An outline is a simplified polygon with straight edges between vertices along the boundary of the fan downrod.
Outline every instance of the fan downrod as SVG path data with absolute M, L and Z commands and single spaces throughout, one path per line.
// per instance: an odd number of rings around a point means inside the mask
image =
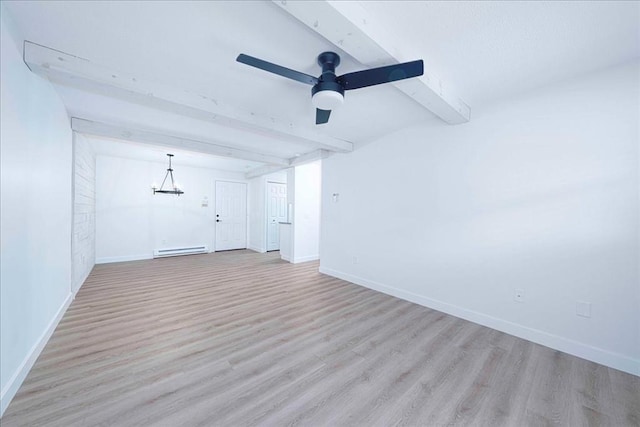
M 329 52 L 324 52 L 319 55 L 317 60 L 318 64 L 322 67 L 322 75 L 326 72 L 330 72 L 335 74 L 335 69 L 340 63 L 340 57 L 337 53 L 328 51 Z

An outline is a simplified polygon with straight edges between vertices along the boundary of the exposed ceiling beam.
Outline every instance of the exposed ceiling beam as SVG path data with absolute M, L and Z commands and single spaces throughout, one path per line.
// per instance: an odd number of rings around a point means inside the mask
M 329 157 L 332 153 L 326 150 L 320 149 L 290 159 L 290 166 L 298 166 L 309 163 Z
M 314 31 L 363 64 L 372 67 L 419 59 L 419 57 L 408 57 L 403 51 L 402 41 L 394 39 L 393 35 L 381 26 L 375 24 L 375 19 L 360 2 L 344 1 L 291 1 L 273 0 L 273 2 Z M 399 89 L 449 124 L 459 124 L 470 121 L 470 107 L 450 91 L 445 84 L 428 70 L 428 61 L 426 61 L 424 76 L 390 83 Z
M 297 126 L 270 118 L 262 117 L 227 106 L 215 99 L 199 94 L 155 83 L 147 82 L 133 76 L 114 71 L 78 57 L 27 41 L 24 42 L 24 60 L 31 71 L 57 83 L 98 93 L 166 111 L 252 133 L 277 138 L 281 140 L 314 145 L 331 151 L 348 152 L 353 150 L 353 143 L 325 135 L 311 129 Z
M 268 165 L 255 168 L 245 173 L 245 178 L 249 179 L 272 173 L 288 168 L 302 165 L 327 158 L 334 153 L 327 150 L 319 149 L 293 158 L 289 160 L 289 165 L 285 167 L 281 166 Z
M 198 140 L 168 135 L 163 132 L 134 128 L 136 127 L 104 123 L 73 117 L 71 121 L 71 127 L 75 131 L 92 135 L 114 138 L 156 145 L 172 148 L 179 148 L 196 152 L 220 156 L 266 163 L 272 167 L 285 168 L 290 166 L 290 160 L 283 158 L 271 156 L 224 146 L 211 141 Z

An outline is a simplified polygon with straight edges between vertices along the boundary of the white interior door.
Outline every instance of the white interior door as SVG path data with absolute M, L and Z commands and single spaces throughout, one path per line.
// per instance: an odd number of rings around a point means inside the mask
M 287 184 L 268 182 L 267 185 L 267 251 L 279 250 L 280 246 L 279 241 L 279 231 L 280 227 L 279 223 L 287 221 Z
M 230 182 L 222 181 L 216 181 L 215 197 L 216 219 L 216 228 L 215 233 L 216 237 L 215 246 L 216 251 L 239 249 L 246 249 L 247 218 L 247 187 L 245 183 Z

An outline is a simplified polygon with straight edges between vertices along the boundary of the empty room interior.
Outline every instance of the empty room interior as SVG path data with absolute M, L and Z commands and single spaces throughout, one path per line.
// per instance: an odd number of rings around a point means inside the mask
M 505 426 L 640 426 L 640 1 L 262 1 L 1 1 L 0 424 L 4 426 L 189 425 L 422 426 L 460 425 Z

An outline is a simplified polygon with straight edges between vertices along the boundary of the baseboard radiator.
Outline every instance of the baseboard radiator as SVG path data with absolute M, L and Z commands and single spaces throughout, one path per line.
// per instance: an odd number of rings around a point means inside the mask
M 208 253 L 208 245 L 200 245 L 202 246 L 179 247 L 175 248 L 161 249 L 154 249 L 154 258 L 158 258 L 174 256 L 186 255 L 197 254 Z

